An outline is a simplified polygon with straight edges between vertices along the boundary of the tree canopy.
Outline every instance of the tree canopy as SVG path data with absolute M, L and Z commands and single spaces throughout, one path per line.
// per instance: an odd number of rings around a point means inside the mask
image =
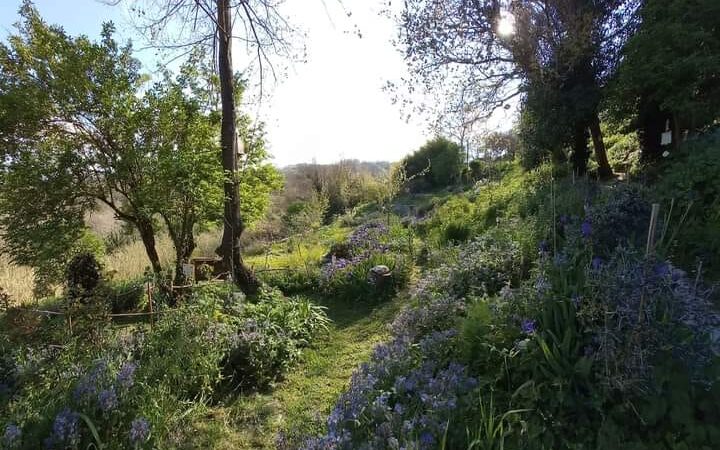
M 202 224 L 222 222 L 224 173 L 220 161 L 219 127 L 220 115 L 208 89 L 199 88 L 203 82 L 196 71 L 186 67 L 175 77 L 166 73 L 161 80 L 151 83 L 140 71 L 140 65 L 132 56 L 131 45 L 120 47 L 113 38 L 113 24 L 104 24 L 101 42 L 93 42 L 85 37 L 70 37 L 61 28 L 47 25 L 33 8 L 27 3 L 21 10 L 22 19 L 16 35 L 0 48 L 0 139 L 3 143 L 2 190 L 0 197 L 0 226 L 10 254 L 17 263 L 33 265 L 49 256 L 63 254 L 85 233 L 84 215 L 101 203 L 111 208 L 118 219 L 135 227 L 139 233 L 154 272 L 163 270 L 155 246 L 156 234 L 166 228 L 173 241 L 178 266 L 188 259 L 195 247 L 194 234 Z M 256 219 L 267 206 L 270 192 L 279 187 L 280 177 L 276 170 L 263 162 L 267 156 L 262 135 L 246 116 L 241 116 L 243 136 L 247 136 L 253 153 L 245 161 L 243 181 L 259 195 L 248 206 L 248 214 Z

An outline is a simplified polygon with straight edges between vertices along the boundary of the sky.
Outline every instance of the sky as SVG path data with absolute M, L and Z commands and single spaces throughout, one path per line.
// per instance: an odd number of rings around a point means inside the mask
M 326 0 L 287 0 L 283 12 L 291 23 L 306 34 L 307 62 L 292 64 L 286 74 L 275 83 L 265 84 L 263 100 L 258 104 L 248 105 L 246 112 L 266 123 L 267 139 L 274 163 L 279 166 L 312 161 L 327 163 L 346 158 L 368 161 L 397 161 L 420 146 L 431 136 L 420 119 L 406 123 L 399 108 L 382 88 L 387 81 L 397 81 L 407 72 L 401 53 L 390 43 L 397 33 L 395 23 L 380 13 L 388 0 Z M 141 38 L 135 33 L 127 6 L 110 6 L 97 0 L 35 0 L 36 7 L 47 22 L 62 25 L 69 34 L 84 34 L 94 38 L 98 37 L 102 22 L 111 20 L 117 25 L 117 40 L 133 39 L 139 48 Z M 0 0 L 0 36 L 3 40 L 12 30 L 21 0 Z M 146 50 L 137 55 L 149 71 L 157 63 L 154 50 Z M 234 57 L 238 70 L 242 69 L 242 52 L 236 52 Z

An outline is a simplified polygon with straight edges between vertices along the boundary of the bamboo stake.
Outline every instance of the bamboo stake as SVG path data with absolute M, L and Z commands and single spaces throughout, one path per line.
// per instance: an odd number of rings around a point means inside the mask
M 654 249 L 655 241 L 655 234 L 659 213 L 660 205 L 657 203 L 652 204 L 651 216 L 646 247 L 646 257 L 649 257 L 651 253 Z

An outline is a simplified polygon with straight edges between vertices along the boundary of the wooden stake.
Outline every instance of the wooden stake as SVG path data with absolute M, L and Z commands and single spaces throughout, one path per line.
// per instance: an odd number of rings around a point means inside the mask
M 152 290 L 152 286 L 151 282 L 148 282 L 148 289 L 147 287 L 148 295 L 148 302 L 149 308 L 150 318 L 151 330 L 154 326 L 154 320 L 153 307 Z
M 652 206 L 650 222 L 648 233 L 646 248 L 646 257 L 649 257 L 654 250 L 655 242 L 655 235 L 659 213 L 660 207 L 659 203 L 653 203 Z

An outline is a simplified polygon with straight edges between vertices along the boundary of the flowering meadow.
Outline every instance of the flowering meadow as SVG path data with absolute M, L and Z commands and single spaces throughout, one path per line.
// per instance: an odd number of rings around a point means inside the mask
M 437 448 L 520 449 L 714 448 L 720 437 L 720 415 L 714 406 L 720 399 L 720 316 L 713 302 L 713 286 L 673 264 L 663 246 L 662 230 L 654 238 L 658 243 L 651 256 L 643 248 L 649 221 L 646 193 L 635 185 L 605 186 L 586 184 L 568 195 L 556 194 L 545 201 L 563 207 L 551 216 L 541 201 L 537 210 L 524 221 L 535 224 L 531 236 L 540 236 L 531 259 L 522 251 L 517 234 L 527 232 L 522 223 L 507 221 L 458 246 L 444 249 L 438 264 L 427 266 L 408 294 L 409 302 L 390 325 L 391 339 L 376 347 L 369 361 L 360 365 L 328 415 L 326 433 L 291 445 L 280 439 L 279 447 L 310 449 L 433 449 Z M 527 197 L 521 201 L 526 207 L 535 200 Z
M 648 245 L 651 192 L 638 184 L 593 182 L 552 176 L 544 167 L 519 184 L 514 170 L 482 192 L 468 191 L 462 201 L 451 195 L 433 207 L 426 220 L 386 220 L 385 215 L 358 216 L 352 230 L 329 230 L 332 239 L 321 241 L 328 251 L 292 273 L 265 280 L 302 296 L 288 297 L 269 285 L 255 298 L 238 301 L 237 294 L 224 285 L 198 285 L 186 300 L 153 325 L 79 327 L 72 337 L 58 320 L 43 319 L 42 333 L 22 334 L 16 318 L 4 317 L 14 332 L 3 334 L 0 389 L 3 449 L 274 447 L 280 449 L 418 449 L 713 449 L 720 440 L 720 315 L 716 307 L 717 292 L 698 267 L 683 266 L 675 260 L 674 214 L 662 216 Z M 438 240 L 449 221 L 444 216 L 455 201 L 469 207 L 464 227 L 471 233 L 464 239 Z M 246 433 L 263 433 L 262 441 L 222 440 Z M 221 412 L 235 414 L 211 432 L 207 428 Z M 387 276 L 375 277 L 373 269 L 385 265 Z M 488 196 L 497 201 L 489 211 Z

